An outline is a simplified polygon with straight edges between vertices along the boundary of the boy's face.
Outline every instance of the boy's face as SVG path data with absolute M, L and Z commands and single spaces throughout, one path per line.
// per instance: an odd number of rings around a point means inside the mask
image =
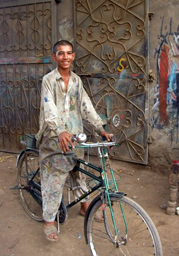
M 71 51 L 73 50 L 72 49 L 70 45 L 60 45 L 62 46 L 58 46 L 56 53 L 55 55 L 53 52 L 52 56 L 53 60 L 57 63 L 59 69 L 64 69 L 62 70 L 70 69 L 71 64 L 73 61 L 75 57 L 75 53 Z

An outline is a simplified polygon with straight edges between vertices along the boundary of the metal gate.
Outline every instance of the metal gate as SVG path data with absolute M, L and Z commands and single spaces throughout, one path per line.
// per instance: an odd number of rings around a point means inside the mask
M 106 130 L 115 134 L 119 143 L 120 147 L 110 150 L 111 154 L 114 158 L 134 162 L 143 163 L 147 163 L 147 131 L 146 108 L 147 98 L 146 100 L 147 84 L 147 59 L 148 55 L 147 44 L 147 1 L 143 0 L 100 0 L 96 1 L 86 0 L 75 0 L 75 13 L 76 59 L 75 67 L 78 74 L 82 77 L 84 85 L 97 111 L 103 119 Z M 92 131 L 88 124 L 85 124 L 86 131 L 90 135 Z
M 43 1 L 40 0 L 36 1 L 30 0 L 28 1 L 16 1 L 9 3 L 1 3 L 0 12 L 0 148 L 8 150 L 20 149 L 20 136 L 28 133 L 32 134 L 37 132 L 39 128 L 38 115 L 39 117 L 40 88 L 42 76 L 52 69 L 51 56 L 52 37 L 55 41 L 55 29 L 52 32 L 52 27 L 55 28 L 55 6 L 54 1 L 49 0 Z

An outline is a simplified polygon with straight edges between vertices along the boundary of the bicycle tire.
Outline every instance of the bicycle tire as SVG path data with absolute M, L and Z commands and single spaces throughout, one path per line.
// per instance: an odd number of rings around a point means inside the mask
M 162 248 L 160 239 L 156 228 L 153 222 L 149 216 L 143 208 L 138 204 L 136 202 L 125 196 L 121 198 L 113 194 L 109 197 L 111 201 L 117 228 L 117 243 L 115 243 L 114 226 L 112 222 L 111 215 L 109 211 L 109 206 L 105 204 L 105 210 L 102 214 L 102 206 L 104 210 L 104 208 L 101 204 L 101 199 L 99 198 L 94 200 L 93 204 L 89 210 L 85 225 L 86 227 L 85 234 L 86 240 L 89 245 L 92 256 L 125 256 L 123 255 L 132 256 L 146 256 L 151 255 L 162 256 Z M 128 230 L 126 233 L 126 229 L 120 206 L 122 203 L 123 210 L 126 220 Z M 101 217 L 99 216 L 103 216 L 103 223 L 96 221 Z M 124 244 L 121 243 L 124 239 Z
M 17 164 L 18 176 L 18 180 L 19 192 L 22 205 L 26 213 L 33 219 L 37 221 L 43 221 L 41 201 L 41 191 L 34 186 L 36 183 L 40 188 L 40 172 L 38 171 L 34 178 L 33 177 L 33 182 L 32 184 L 28 183 L 38 169 L 39 170 L 39 155 L 38 150 L 28 149 L 26 149 L 19 157 Z M 34 197 L 34 196 L 39 198 L 39 204 L 37 201 Z

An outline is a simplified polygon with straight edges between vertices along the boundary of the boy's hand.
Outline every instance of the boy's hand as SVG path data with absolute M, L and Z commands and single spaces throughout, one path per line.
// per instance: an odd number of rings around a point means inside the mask
M 62 132 L 59 136 L 60 137 L 58 137 L 61 150 L 66 154 L 69 150 L 70 151 L 68 144 L 68 142 L 73 149 L 74 147 L 74 145 L 71 139 L 72 135 L 70 133 L 66 132 Z
M 103 131 L 100 133 L 102 134 L 100 135 L 105 137 L 107 141 L 113 141 L 112 136 L 113 138 L 113 134 L 110 134 L 104 131 Z

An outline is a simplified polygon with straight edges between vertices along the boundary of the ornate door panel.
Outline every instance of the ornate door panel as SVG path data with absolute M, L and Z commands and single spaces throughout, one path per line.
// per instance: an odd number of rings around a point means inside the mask
M 81 1 L 75 0 L 75 11 L 76 55 L 77 53 L 75 66 L 76 72 L 82 77 L 85 87 L 91 98 L 95 108 L 102 118 L 104 122 L 106 130 L 114 134 L 120 146 L 111 150 L 111 154 L 114 158 L 134 162 L 143 163 L 147 163 L 147 122 L 145 117 L 146 101 L 147 103 L 146 94 L 147 89 L 146 82 L 147 57 L 146 32 L 147 23 L 146 16 L 147 8 L 145 0 L 100 0 L 96 1 L 86 0 Z M 89 125 L 85 124 L 86 131 L 90 134 L 91 130 Z
M 1 4 L 0 11 L 0 117 L 0 149 L 12 150 L 20 148 L 20 136 L 21 136 L 27 133 L 36 133 L 38 129 L 39 103 L 40 99 L 40 88 L 42 76 L 52 68 L 51 57 L 51 45 L 52 40 L 55 36 L 52 31 L 54 12 L 54 1 L 27 1 L 15 1 L 12 3 Z

